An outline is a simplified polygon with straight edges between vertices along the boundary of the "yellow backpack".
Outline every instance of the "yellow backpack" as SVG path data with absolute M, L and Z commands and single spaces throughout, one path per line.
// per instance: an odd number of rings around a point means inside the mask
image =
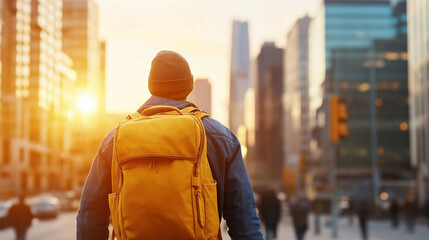
M 216 181 L 213 179 L 207 156 L 207 148 L 205 131 L 201 119 L 207 115 L 194 107 L 190 107 L 180 110 L 174 107 L 166 106 L 156 106 L 144 110 L 141 115 L 137 112 L 131 115 L 115 129 L 112 163 L 112 192 L 109 196 L 109 203 L 114 234 L 120 240 L 160 240 L 165 239 L 172 240 L 187 239 L 210 240 L 221 239 L 219 224 L 217 201 Z

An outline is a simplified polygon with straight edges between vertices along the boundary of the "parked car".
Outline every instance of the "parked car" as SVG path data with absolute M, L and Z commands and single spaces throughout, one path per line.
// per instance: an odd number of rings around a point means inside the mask
M 35 217 L 41 219 L 47 219 L 56 218 L 58 215 L 60 207 L 59 206 L 59 200 L 57 197 L 50 195 L 43 195 L 34 200 L 34 201 L 32 205 L 32 212 L 34 216 Z
M 12 205 L 12 202 L 10 201 L 0 202 L 0 229 L 6 228 L 9 227 L 9 223 L 7 218 L 9 210 Z
M 79 209 L 80 201 L 79 195 L 74 191 L 68 191 L 57 195 L 59 198 L 59 203 L 61 212 L 62 211 L 76 211 Z

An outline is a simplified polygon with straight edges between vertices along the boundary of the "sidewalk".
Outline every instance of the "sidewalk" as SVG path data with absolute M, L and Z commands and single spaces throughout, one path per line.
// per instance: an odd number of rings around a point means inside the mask
M 429 239 L 429 226 L 420 224 L 416 226 L 415 232 L 411 234 L 407 234 L 403 221 L 398 229 L 394 230 L 391 227 L 390 222 L 386 221 L 371 221 L 369 224 L 369 240 L 424 240 Z M 352 226 L 349 226 L 347 218 L 340 218 L 339 223 L 338 240 L 362 240 L 360 233 L 357 218 L 355 218 Z M 331 240 L 331 228 L 326 226 L 327 217 L 321 217 L 321 231 L 320 235 L 315 235 L 314 230 L 314 218 L 311 216 L 309 220 L 310 227 L 305 236 L 305 239 L 312 240 Z M 278 239 L 292 240 L 296 239 L 294 231 L 289 217 L 284 217 L 279 225 L 277 240 Z M 225 231 L 222 229 L 224 240 L 230 240 Z M 262 225 L 262 229 L 264 232 L 264 228 Z

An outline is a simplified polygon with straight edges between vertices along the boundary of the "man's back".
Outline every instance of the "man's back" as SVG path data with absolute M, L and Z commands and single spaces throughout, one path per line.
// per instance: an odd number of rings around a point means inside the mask
M 202 119 L 207 138 L 207 154 L 213 177 L 217 182 L 217 188 L 219 219 L 223 216 L 226 220 L 229 227 L 229 234 L 235 239 L 264 239 L 259 229 L 260 225 L 259 220 L 256 214 L 254 199 L 252 190 L 244 164 L 241 153 L 239 141 L 230 130 L 217 121 L 209 117 Z M 113 129 L 104 139 L 97 155 L 95 159 L 86 183 L 82 197 L 82 201 L 77 220 L 77 233 L 78 239 L 106 239 L 108 235 L 107 227 L 109 214 L 107 199 L 107 194 L 111 193 L 111 177 L 110 173 L 114 131 Z M 153 96 L 137 111 L 140 112 L 147 108 L 159 105 L 166 105 L 176 107 L 182 109 L 194 105 L 189 102 Z

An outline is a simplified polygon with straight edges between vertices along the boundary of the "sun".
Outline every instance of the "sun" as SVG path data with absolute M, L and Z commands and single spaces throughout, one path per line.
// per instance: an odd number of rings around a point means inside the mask
M 97 101 L 96 97 L 92 94 L 87 92 L 83 92 L 79 94 L 76 99 L 76 109 L 79 113 L 89 115 L 89 114 L 93 114 L 96 112 L 97 108 Z

